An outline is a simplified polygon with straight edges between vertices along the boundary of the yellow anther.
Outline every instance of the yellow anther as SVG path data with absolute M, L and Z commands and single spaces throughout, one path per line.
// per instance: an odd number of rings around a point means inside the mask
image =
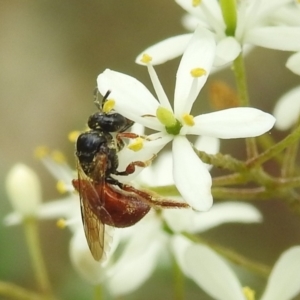
M 194 118 L 192 115 L 188 114 L 186 114 L 186 113 L 182 115 L 182 119 L 185 124 L 189 126 L 191 126 L 195 125 Z
M 68 140 L 73 143 L 76 142 L 77 139 L 81 132 L 79 131 L 73 131 L 69 133 L 68 136 Z
M 58 181 L 56 185 L 56 189 L 57 189 L 59 193 L 63 194 L 67 192 L 67 189 L 65 183 L 62 181 Z
M 159 106 L 156 111 L 156 115 L 158 120 L 164 125 L 170 127 L 175 126 L 176 124 L 176 119 L 173 113 L 169 110 L 163 107 Z
M 144 145 L 144 139 L 140 137 L 137 138 L 129 145 L 128 146 L 129 149 L 135 152 L 136 152 L 142 149 Z
M 255 300 L 255 291 L 250 288 L 246 286 L 247 287 L 243 287 L 243 292 L 247 300 Z
M 152 57 L 149 55 L 145 53 L 144 55 L 143 53 L 142 59 L 140 61 L 143 63 L 147 64 L 151 62 L 152 61 Z
M 45 157 L 49 155 L 49 149 L 45 146 L 40 146 L 36 148 L 34 152 L 35 157 L 39 159 L 43 159 Z
M 201 0 L 192 0 L 192 6 L 195 7 L 200 5 L 201 4 Z
M 113 108 L 114 110 L 115 104 L 115 100 L 111 99 L 107 99 L 104 104 L 102 110 L 104 110 L 102 111 L 106 113 L 110 112 Z
M 57 150 L 55 150 L 51 153 L 51 157 L 55 162 L 60 163 L 65 163 L 66 161 L 66 159 L 63 153 Z
M 64 219 L 59 219 L 56 223 L 57 227 L 61 228 L 59 229 L 64 229 L 66 226 L 66 220 Z
M 207 74 L 206 70 L 202 68 L 196 68 L 192 69 L 190 73 L 191 73 L 192 77 L 193 77 L 197 78 Z

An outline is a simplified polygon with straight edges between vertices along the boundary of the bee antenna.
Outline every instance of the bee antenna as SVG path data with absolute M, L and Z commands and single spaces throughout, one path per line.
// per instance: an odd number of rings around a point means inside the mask
M 97 87 L 96 87 L 93 94 L 94 94 L 94 103 L 99 110 L 102 111 L 103 107 L 104 104 L 111 92 L 111 90 L 108 90 L 104 96 L 103 97 L 100 103 L 99 98 L 99 91 Z

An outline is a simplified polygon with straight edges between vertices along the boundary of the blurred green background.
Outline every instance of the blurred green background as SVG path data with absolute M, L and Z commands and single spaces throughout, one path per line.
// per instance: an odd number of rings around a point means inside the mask
M 11 208 L 4 189 L 4 180 L 9 169 L 17 162 L 26 163 L 40 175 L 45 201 L 59 196 L 55 189 L 55 182 L 33 155 L 34 148 L 42 144 L 63 151 L 66 155 L 70 164 L 74 167 L 74 146 L 66 139 L 69 131 L 83 129 L 88 116 L 94 111 L 93 96 L 97 75 L 107 67 L 136 77 L 152 90 L 151 84 L 146 69 L 134 63 L 135 58 L 144 48 L 167 37 L 185 32 L 180 23 L 180 19 L 184 12 L 172 1 L 120 0 L 94 1 L 66 0 L 16 1 L 0 1 L 0 118 L 1 122 L 0 175 L 0 219 L 10 212 Z M 282 251 L 295 244 L 300 244 L 300 216 L 293 215 L 286 206 L 275 200 L 270 202 L 255 203 L 264 214 L 265 222 L 260 225 L 225 225 L 205 233 L 205 237 L 223 245 L 230 247 L 253 259 L 272 265 Z M 299 84 L 299 78 L 284 68 L 288 54 L 256 48 L 246 59 L 251 100 L 254 106 L 271 112 L 275 102 L 286 90 Z M 92 288 L 80 279 L 71 267 L 68 255 L 69 232 L 57 229 L 54 220 L 40 223 L 41 240 L 55 293 L 62 299 L 91 299 Z M 0 222 L 0 280 L 11 281 L 22 286 L 34 289 L 35 285 L 22 228 L 18 227 L 5 228 Z M 167 268 L 161 267 L 155 273 L 138 291 L 121 299 L 173 299 L 172 275 Z M 172 99 L 178 59 L 156 68 L 168 95 Z M 227 141 L 222 144 L 221 152 L 230 153 L 239 158 L 245 158 L 245 153 L 241 151 L 241 141 Z M 187 282 L 186 294 L 188 299 L 210 299 L 193 283 Z M 221 79 L 234 87 L 234 79 L 231 72 L 228 68 L 210 77 L 208 83 L 215 79 Z M 249 274 L 245 273 L 243 283 L 260 291 L 264 285 L 263 281 L 253 279 Z M 205 112 L 210 110 L 207 100 L 207 86 L 199 97 L 202 102 L 197 108 Z M 284 135 L 273 130 L 273 135 L 280 140 Z

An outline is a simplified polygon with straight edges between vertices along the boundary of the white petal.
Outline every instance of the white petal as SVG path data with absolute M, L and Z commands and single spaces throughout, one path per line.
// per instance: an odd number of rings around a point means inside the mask
M 210 136 L 226 139 L 235 138 L 242 138 L 258 136 L 270 130 L 273 126 L 275 122 L 275 118 L 271 115 L 255 108 L 240 107 L 238 108 L 232 108 L 211 113 L 200 115 L 194 118 L 195 124 L 194 126 L 188 128 L 188 133 L 191 134 Z
M 3 221 L 3 224 L 6 226 L 10 226 L 17 225 L 21 223 L 23 219 L 22 215 L 18 212 L 13 212 L 11 213 L 6 216 L 5 217 Z
M 206 81 L 212 66 L 214 60 L 216 44 L 212 33 L 205 29 L 198 27 L 194 33 L 184 53 L 179 66 L 176 77 L 176 82 L 174 100 L 174 109 L 175 115 L 179 118 L 181 118 L 181 114 L 190 112 L 192 106 L 201 89 Z M 193 68 L 201 68 L 205 70 L 207 74 L 195 79 L 198 82 L 195 90 L 192 95 L 190 95 L 192 84 L 194 79 L 190 73 Z
M 162 186 L 174 184 L 173 175 L 172 177 L 173 171 L 172 173 L 173 168 L 172 153 L 169 151 L 161 153 L 160 153 L 158 157 L 151 166 L 147 167 L 140 175 L 138 179 L 140 181 L 145 185 L 152 186 Z
M 185 34 L 181 35 L 168 38 L 146 49 L 140 54 L 137 57 L 135 62 L 144 65 L 141 61 L 143 54 L 147 54 L 152 57 L 151 64 L 154 65 L 158 65 L 164 63 L 169 60 L 173 59 L 179 56 L 183 53 L 186 48 L 189 41 L 192 37 L 192 34 Z
M 286 130 L 290 128 L 298 121 L 300 114 L 300 86 L 299 86 L 295 88 L 294 88 L 282 96 L 278 101 L 274 109 L 274 113 L 273 113 L 276 119 L 275 127 L 279 129 L 280 130 Z
M 170 242 L 171 248 L 175 257 L 176 261 L 183 272 L 184 274 L 188 275 L 188 268 L 186 264 L 185 254 L 188 247 L 192 245 L 192 242 L 188 239 L 179 234 L 177 235 L 173 235 Z
M 267 48 L 286 51 L 299 51 L 300 47 L 300 27 L 288 27 L 286 26 L 278 27 L 273 26 L 271 27 L 256 28 L 248 31 L 245 38 L 245 43 L 251 43 L 255 45 Z
M 189 13 L 194 16 L 198 18 L 201 25 L 203 28 L 203 26 L 208 27 L 215 31 L 219 33 L 224 32 L 225 27 L 220 6 L 217 0 L 203 0 L 201 4 L 200 5 L 195 7 L 192 5 L 192 1 L 180 0 L 175 0 L 177 4 L 178 4 Z
M 220 145 L 220 141 L 219 139 L 214 137 L 201 136 L 197 138 L 194 144 L 194 147 L 209 154 L 215 154 L 219 152 Z M 207 164 L 205 164 L 205 165 L 208 170 L 209 170 L 214 166 Z
M 190 229 L 190 232 L 202 232 L 223 224 L 228 223 L 256 223 L 262 221 L 262 216 L 260 212 L 253 206 L 249 204 L 245 203 L 229 202 L 224 203 L 218 203 L 213 205 L 209 212 L 203 213 L 196 213 L 192 219 L 193 223 Z
M 145 139 L 143 147 L 140 151 L 136 151 L 130 150 L 127 146 L 118 153 L 119 161 L 118 171 L 125 171 L 126 167 L 131 163 L 136 161 L 140 161 L 144 162 L 150 159 L 153 159 L 156 154 L 173 138 L 171 135 L 166 135 L 160 132 L 154 136 L 161 136 L 155 140 L 147 141 Z M 144 168 L 136 166 L 134 173 L 126 176 L 112 176 L 123 182 L 129 182 L 137 176 L 140 172 L 144 170 Z M 147 137 L 151 140 L 152 135 Z
M 208 247 L 200 245 L 191 245 L 186 251 L 186 256 L 185 258 L 189 276 L 207 293 L 214 299 L 223 300 L 246 300 L 242 292 L 242 288 L 236 276 L 222 258 L 219 256 Z
M 155 117 L 143 118 L 143 115 L 151 115 L 156 116 L 156 110 L 159 105 L 158 101 L 154 97 L 144 85 L 136 79 L 128 75 L 107 69 L 97 77 L 97 81 L 98 89 L 103 96 L 108 90 L 112 90 L 109 98 L 116 100 L 115 109 L 117 111 L 129 119 L 148 127 L 157 130 L 162 130 L 162 125 Z
M 295 246 L 284 252 L 276 263 L 269 278 L 266 290 L 261 300 L 289 300 L 295 297 L 300 291 L 300 286 L 299 282 L 300 274 L 300 246 Z
M 186 231 L 192 233 L 203 232 L 210 229 L 226 223 L 254 223 L 262 221 L 262 216 L 260 212 L 253 206 L 249 204 L 245 203 L 229 202 L 224 203 L 218 203 L 213 205 L 211 209 L 207 212 L 198 212 L 191 210 L 187 209 L 181 210 L 164 210 L 163 213 L 164 218 L 168 225 L 173 231 L 178 233 Z
M 41 191 L 41 187 L 39 179 L 36 173 L 30 168 L 23 164 L 19 163 L 14 166 L 9 172 L 6 179 L 6 189 L 10 200 L 15 210 L 25 217 L 30 216 L 36 215 L 40 204 L 42 200 Z
M 145 247 L 144 252 L 138 255 L 133 259 L 127 262 L 124 262 L 122 265 L 110 280 L 108 285 L 112 295 L 116 296 L 125 295 L 132 292 L 142 285 L 151 275 L 153 271 L 156 266 L 157 258 L 162 246 L 158 240 L 154 241 L 149 241 L 149 246 Z
M 194 32 L 198 25 L 201 21 L 197 18 L 189 14 L 186 14 L 182 17 L 181 22 L 183 26 L 183 27 L 189 31 Z M 205 23 L 202 22 L 201 25 L 205 27 Z
M 300 75 L 300 52 L 299 52 L 290 56 L 288 60 L 287 59 L 286 67 L 296 74 L 299 75 Z
M 38 217 L 42 219 L 48 219 L 63 218 L 61 217 L 68 218 L 76 216 L 74 215 L 80 216 L 79 196 L 75 194 L 72 194 L 68 196 L 59 200 L 56 200 L 47 202 L 40 206 L 38 213 Z
M 220 146 L 220 141 L 218 138 L 206 136 L 201 136 L 197 138 L 194 144 L 194 145 L 196 148 L 209 154 L 216 154 L 219 152 Z
M 216 55 L 216 57 L 214 62 L 214 66 L 217 67 L 222 66 L 231 62 L 240 54 L 241 50 L 241 46 L 234 37 L 227 37 L 223 39 L 217 44 Z
M 212 180 L 210 175 L 203 163 L 195 153 L 192 148 L 189 141 L 184 137 L 178 136 L 174 138 L 172 147 L 173 157 L 173 173 L 175 184 L 183 198 L 189 205 L 196 210 L 203 211 L 207 211 L 212 206 L 213 200 L 211 193 L 211 188 Z
M 147 280 L 154 270 L 160 251 L 165 244 L 165 235 L 160 230 L 160 223 L 158 219 L 149 217 L 151 218 L 145 218 L 135 226 L 134 233 L 129 240 L 119 259 L 117 261 L 114 267 L 110 271 L 112 275 L 109 280 L 109 288 L 112 294 L 116 296 L 124 295 L 131 292 L 136 289 L 146 280 Z
M 98 284 L 103 281 L 106 275 L 106 271 L 100 262 L 95 261 L 91 254 L 82 228 L 74 234 L 70 242 L 70 256 L 73 266 L 82 278 L 88 282 L 93 285 Z
M 75 195 L 71 195 L 66 197 L 59 200 L 55 200 L 44 203 L 38 207 L 37 216 L 40 219 L 51 219 L 68 218 L 73 217 L 77 214 L 80 219 L 79 198 Z M 22 217 L 20 213 L 14 212 L 9 214 L 5 217 L 3 221 L 6 226 L 16 225 L 21 223 Z

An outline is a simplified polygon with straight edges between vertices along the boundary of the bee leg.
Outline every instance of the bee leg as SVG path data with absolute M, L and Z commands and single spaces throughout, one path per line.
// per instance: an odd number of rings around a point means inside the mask
M 156 157 L 158 155 L 154 154 L 151 158 L 145 161 L 136 161 L 132 162 L 126 167 L 125 171 L 116 171 L 115 170 L 114 175 L 118 175 L 125 176 L 132 174 L 135 172 L 136 166 L 144 168 L 150 165 L 151 165 L 152 162 Z

